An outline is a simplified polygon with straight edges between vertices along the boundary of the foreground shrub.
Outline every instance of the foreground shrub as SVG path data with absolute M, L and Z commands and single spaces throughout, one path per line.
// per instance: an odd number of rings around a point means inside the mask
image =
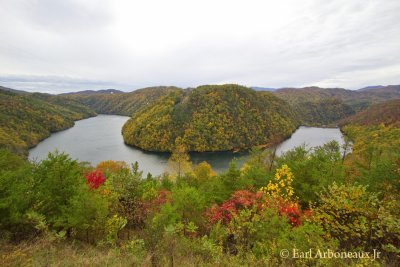
M 5 150 L 0 150 L 0 236 L 15 239 L 13 240 L 26 237 L 34 230 L 32 226 L 26 219 L 26 214 L 34 202 L 34 193 L 33 189 L 34 181 L 32 175 L 32 166 L 17 156 Z
M 98 170 L 95 170 L 85 175 L 86 183 L 90 189 L 96 189 L 103 185 L 106 179 L 102 171 Z
M 399 251 L 398 246 L 400 244 L 399 201 L 395 199 L 382 201 L 379 200 L 376 194 L 368 192 L 365 186 L 359 185 L 337 185 L 335 182 L 320 194 L 320 203 L 313 211 L 312 220 L 320 225 L 325 231 L 328 238 L 334 238 L 339 240 L 341 248 L 345 250 L 362 249 L 365 251 L 371 251 L 374 249 L 384 252 L 389 261 L 396 261 L 397 256 Z

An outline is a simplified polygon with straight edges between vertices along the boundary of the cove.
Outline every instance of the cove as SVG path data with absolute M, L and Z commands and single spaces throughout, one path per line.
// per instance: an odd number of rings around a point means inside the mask
M 162 174 L 165 170 L 170 153 L 165 153 L 147 152 L 124 144 L 121 132 L 122 127 L 129 117 L 113 115 L 98 115 L 97 117 L 76 121 L 74 127 L 60 132 L 54 133 L 29 151 L 29 159 L 32 161 L 39 161 L 47 157 L 48 153 L 56 150 L 67 153 L 74 159 L 90 162 L 93 166 L 104 160 L 124 161 L 129 164 L 137 161 L 145 176 L 148 172 L 154 175 Z M 310 147 L 321 145 L 332 140 L 337 140 L 341 145 L 343 142 L 342 135 L 339 129 L 334 128 L 300 127 L 291 137 L 279 145 L 277 149 L 277 154 L 279 155 L 297 146 L 304 144 Z M 195 165 L 205 160 L 210 164 L 217 173 L 219 173 L 227 169 L 231 160 L 237 157 L 239 166 L 244 161 L 247 153 L 243 152 L 238 153 L 228 152 L 206 152 L 204 153 L 190 153 L 191 160 Z

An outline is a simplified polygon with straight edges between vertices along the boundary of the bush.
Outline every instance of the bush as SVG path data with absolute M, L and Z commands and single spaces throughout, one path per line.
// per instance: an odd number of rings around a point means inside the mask
M 9 234 L 5 233 L 7 232 L 12 235 L 15 240 L 25 236 L 30 232 L 34 230 L 27 220 L 26 214 L 32 206 L 34 198 L 35 191 L 33 190 L 34 180 L 32 176 L 32 166 L 17 156 L 5 150 L 0 150 L 0 234 L 5 237 Z
M 320 203 L 313 211 L 312 220 L 321 226 L 327 234 L 327 238 L 334 238 L 339 240 L 340 248 L 348 251 L 356 249 L 361 249 L 364 251 L 371 251 L 374 249 L 385 252 L 385 256 L 389 259 L 396 258 L 396 253 L 398 253 L 398 245 L 400 242 L 399 207 L 399 203 L 397 199 L 380 201 L 375 193 L 371 193 L 367 191 L 365 186 L 359 185 L 339 185 L 334 183 L 320 194 Z

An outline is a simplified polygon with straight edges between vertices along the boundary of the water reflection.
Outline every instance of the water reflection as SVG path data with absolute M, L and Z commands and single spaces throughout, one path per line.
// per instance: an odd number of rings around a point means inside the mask
M 149 172 L 155 175 L 162 174 L 165 170 L 169 153 L 156 153 L 146 152 L 142 150 L 125 145 L 121 133 L 122 126 L 130 118 L 125 116 L 107 115 L 99 115 L 99 116 L 79 121 L 76 122 L 74 127 L 61 132 L 55 133 L 30 150 L 29 159 L 34 160 L 40 160 L 46 158 L 48 153 L 57 150 L 68 153 L 72 158 L 90 162 L 94 165 L 105 160 L 124 161 L 128 163 L 132 163 L 138 161 L 140 168 L 145 174 Z M 342 136 L 339 129 L 329 129 L 310 127 L 300 127 L 291 137 L 280 145 L 277 151 L 278 155 L 294 147 L 305 143 L 310 146 L 314 146 L 321 145 L 332 140 L 337 140 L 341 144 L 343 143 Z M 190 153 L 191 159 L 194 165 L 206 160 L 213 168 L 218 173 L 227 169 L 232 159 L 237 157 L 239 166 L 244 161 L 247 153 L 217 152 L 208 152 L 204 153 Z

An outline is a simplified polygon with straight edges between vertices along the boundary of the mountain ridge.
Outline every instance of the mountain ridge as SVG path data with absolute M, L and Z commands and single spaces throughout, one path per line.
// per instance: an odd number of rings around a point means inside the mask
M 86 90 L 74 92 L 63 93 L 59 95 L 68 95 L 85 94 L 83 95 L 92 94 L 116 94 L 127 93 L 125 92 L 120 90 L 114 89 L 102 89 L 98 90 Z

